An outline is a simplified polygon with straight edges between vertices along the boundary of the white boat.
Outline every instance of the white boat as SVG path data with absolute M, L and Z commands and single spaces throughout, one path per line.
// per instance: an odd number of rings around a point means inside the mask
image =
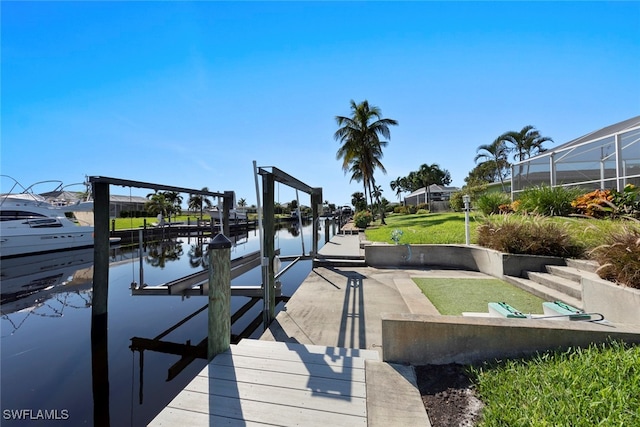
M 230 209 L 229 214 L 229 221 L 247 221 L 247 212 L 243 209 L 233 208 L 235 209 Z M 209 210 L 211 218 L 215 221 L 220 221 L 224 211 L 216 206 Z
M 0 258 L 4 258 L 91 247 L 94 243 L 94 226 L 80 224 L 73 216 L 73 212 L 93 210 L 93 202 L 89 201 L 65 205 L 59 202 L 49 202 L 43 197 L 33 193 L 30 186 L 20 193 L 11 193 L 0 195 Z M 13 189 L 20 185 L 16 180 Z

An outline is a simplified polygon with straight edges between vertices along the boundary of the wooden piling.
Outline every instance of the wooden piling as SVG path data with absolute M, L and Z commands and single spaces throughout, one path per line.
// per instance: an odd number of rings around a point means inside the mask
M 91 329 L 92 384 L 94 411 L 94 426 L 109 426 L 109 397 L 108 352 L 108 293 L 109 271 L 109 184 L 103 183 L 93 183 L 94 213 L 94 266 Z
M 315 256 L 318 252 L 319 244 L 319 238 L 318 233 L 316 228 L 318 224 L 316 222 L 319 218 L 319 213 L 322 209 L 322 188 L 314 188 L 311 194 L 311 202 L 313 223 L 312 240 L 312 250 L 311 254 Z
M 266 329 L 275 317 L 275 275 L 273 266 L 275 254 L 274 241 L 275 217 L 275 205 L 274 198 L 275 180 L 272 174 L 263 175 L 263 224 L 264 234 L 263 238 L 264 258 L 263 263 L 267 263 L 266 268 L 263 266 L 264 307 L 263 312 L 263 321 Z
M 230 285 L 231 278 L 230 255 L 231 242 L 222 234 L 218 234 L 209 245 L 209 261 L 210 265 L 208 279 L 208 294 L 209 298 L 208 311 L 208 360 L 211 360 L 217 355 L 227 350 L 230 346 L 231 333 L 230 296 L 231 292 Z
M 324 228 L 325 240 L 325 244 L 329 242 L 330 238 L 330 228 L 329 226 L 330 222 L 329 218 L 325 218 Z
M 223 204 L 223 223 L 221 224 L 222 228 L 222 233 L 226 236 L 231 236 L 230 227 L 230 223 L 229 219 L 230 211 L 234 208 L 233 204 L 234 204 L 234 191 L 224 191 Z

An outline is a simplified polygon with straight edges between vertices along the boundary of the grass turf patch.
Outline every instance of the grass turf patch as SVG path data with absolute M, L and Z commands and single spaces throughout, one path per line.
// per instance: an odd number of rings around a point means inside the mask
M 463 279 L 441 278 L 414 278 L 413 280 L 442 315 L 460 315 L 464 312 L 488 312 L 488 302 L 505 302 L 522 312 L 539 314 L 543 313 L 542 304 L 544 300 L 499 279 Z

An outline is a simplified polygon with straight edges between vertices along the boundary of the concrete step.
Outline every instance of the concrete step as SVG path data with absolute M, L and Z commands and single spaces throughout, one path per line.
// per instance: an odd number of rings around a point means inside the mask
M 313 263 L 313 268 L 320 267 L 366 267 L 366 263 L 363 257 L 353 258 L 338 258 L 331 257 L 327 258 L 314 258 Z
M 566 259 L 567 266 L 572 267 L 578 270 L 593 273 L 595 273 L 599 265 L 597 262 L 589 260 L 577 259 Z
M 557 290 L 531 280 L 512 276 L 504 276 L 504 280 L 522 289 L 547 301 L 561 301 L 572 306 L 581 309 L 585 308 L 583 306 L 582 300 L 568 295 Z
M 576 281 L 548 273 L 526 272 L 527 278 L 535 282 L 567 295 L 576 299 L 582 299 L 582 287 L 579 281 L 577 283 Z
M 598 278 L 599 276 L 593 272 L 581 269 L 571 266 L 559 266 L 547 265 L 546 270 L 551 274 L 555 276 L 562 277 L 573 281 L 577 283 L 581 283 L 582 277 Z

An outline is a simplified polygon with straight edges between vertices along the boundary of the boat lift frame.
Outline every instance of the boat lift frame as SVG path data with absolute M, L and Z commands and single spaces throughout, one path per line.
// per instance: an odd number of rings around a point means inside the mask
M 263 322 L 266 330 L 275 317 L 276 285 L 277 278 L 300 259 L 305 258 L 305 253 L 298 257 L 284 270 L 278 274 L 275 267 L 276 254 L 274 238 L 275 230 L 275 181 L 310 195 L 313 225 L 317 223 L 322 205 L 322 188 L 310 186 L 274 166 L 256 166 L 256 173 L 262 177 L 262 198 L 263 202 L 262 213 L 262 243 L 263 253 L 262 268 L 264 299 Z M 311 256 L 315 256 L 318 251 L 318 236 L 314 228 L 312 239 L 312 249 Z

